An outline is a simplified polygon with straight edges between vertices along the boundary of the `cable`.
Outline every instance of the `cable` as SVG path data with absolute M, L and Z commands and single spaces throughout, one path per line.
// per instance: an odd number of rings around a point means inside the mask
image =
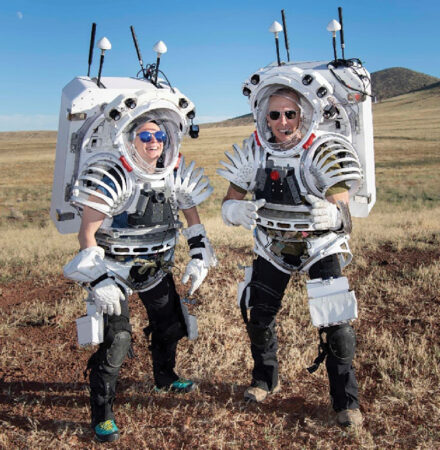
M 332 74 L 338 81 L 341 84 L 348 89 L 369 96 L 373 98 L 374 96 L 365 91 L 368 86 L 367 87 L 364 81 L 365 76 L 364 75 L 360 75 L 353 66 L 354 65 L 349 66 L 358 77 L 362 84 L 365 90 L 361 90 L 353 87 L 347 84 L 333 69 L 335 68 L 333 64 L 328 62 L 327 67 Z M 351 59 L 347 61 L 355 62 L 354 61 L 360 63 L 360 60 L 356 59 Z M 370 81 L 370 80 L 367 76 L 366 78 Z

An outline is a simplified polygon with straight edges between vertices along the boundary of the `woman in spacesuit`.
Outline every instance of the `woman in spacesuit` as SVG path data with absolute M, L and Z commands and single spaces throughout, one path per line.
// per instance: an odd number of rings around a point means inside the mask
M 145 183 L 149 175 L 160 174 L 169 163 L 175 164 L 176 160 L 171 153 L 175 150 L 171 142 L 172 121 L 162 120 L 160 113 L 141 116 L 128 129 L 125 140 L 129 159 L 145 177 L 138 185 L 136 208 L 124 211 L 110 218 L 98 208 L 126 182 L 122 171 L 116 168 L 106 171 L 106 175 L 94 179 L 96 194 L 89 195 L 86 200 L 76 199 L 77 204 L 82 203 L 82 220 L 78 236 L 81 250 L 74 260 L 65 267 L 66 277 L 87 261 L 93 260 L 94 273 L 103 273 L 88 284 L 97 310 L 103 312 L 105 322 L 104 341 L 89 360 L 87 368 L 90 372 L 90 396 L 92 423 L 96 439 L 101 442 L 115 441 L 120 437 L 113 412 L 117 378 L 124 359 L 129 352 L 131 341 L 131 327 L 129 320 L 128 295 L 133 291 L 138 292 L 148 314 L 149 326 L 143 329 L 148 339 L 151 333 L 151 346 L 155 391 L 167 390 L 184 393 L 191 392 L 197 386 L 193 381 L 179 377 L 174 370 L 177 344 L 180 339 L 189 333 L 178 294 L 170 271 L 178 232 L 178 209 L 182 210 L 188 226 L 182 232 L 188 241 L 191 257 L 181 282 L 191 281 L 189 296 L 198 288 L 206 276 L 209 268 L 217 263 L 195 205 L 203 199 L 194 197 L 194 191 L 202 182 L 209 187 L 206 177 L 199 176 L 192 184 L 193 192 L 182 187 L 183 180 L 189 183 L 192 173 L 191 169 L 185 172 L 183 158 L 177 161 L 180 166 L 162 179 L 157 177 Z M 99 167 L 95 165 L 90 172 L 98 173 Z
M 349 232 L 342 220 L 347 217 L 349 195 L 344 183 L 337 184 L 328 189 L 323 200 L 306 191 L 300 180 L 303 168 L 299 163 L 300 156 L 297 151 L 284 167 L 276 167 L 282 164 L 282 154 L 295 146 L 302 140 L 307 129 L 305 111 L 307 101 L 289 87 L 274 86 L 266 98 L 258 98 L 258 106 L 261 111 L 257 132 L 248 139 L 240 154 L 252 155 L 241 158 L 250 162 L 246 168 L 241 168 L 238 156 L 234 161 L 235 166 L 217 171 L 231 182 L 223 201 L 222 216 L 227 225 L 241 225 L 248 229 L 256 228 L 254 237 L 259 243 L 259 237 L 264 238 L 264 244 L 256 243 L 257 258 L 253 261 L 252 274 L 243 291 L 241 309 L 251 343 L 251 350 L 254 362 L 251 385 L 246 389 L 244 396 L 247 401 L 262 402 L 268 395 L 279 391 L 277 349 L 278 345 L 275 324 L 276 316 L 280 308 L 283 295 L 292 272 L 304 268 L 305 262 L 311 255 L 307 255 L 308 240 L 316 236 Z M 320 329 L 320 336 L 326 332 L 326 364 L 330 385 L 332 405 L 337 414 L 337 421 L 342 425 L 360 424 L 362 420 L 358 400 L 358 389 L 352 362 L 354 354 L 355 338 L 353 328 L 348 323 Z M 307 270 L 311 279 L 327 279 L 341 277 L 341 266 L 337 253 L 315 260 Z M 285 225 L 286 231 L 271 228 L 277 220 L 283 221 L 296 206 L 302 211 L 301 220 L 311 220 L 310 226 L 313 231 L 298 231 L 301 227 L 295 228 L 295 218 Z M 260 212 L 271 203 L 266 212 L 276 218 L 262 222 Z M 262 137 L 273 152 L 273 158 L 263 150 L 260 143 Z M 254 201 L 244 201 L 247 192 L 254 192 Z M 250 319 L 247 318 L 246 306 L 250 307 Z M 285 202 L 287 190 L 291 199 Z M 253 173 L 254 179 L 244 174 Z M 275 159 L 277 151 L 281 158 Z

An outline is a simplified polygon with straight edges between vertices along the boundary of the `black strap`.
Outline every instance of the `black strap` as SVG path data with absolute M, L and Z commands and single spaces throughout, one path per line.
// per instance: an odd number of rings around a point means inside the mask
M 198 235 L 189 239 L 188 240 L 188 244 L 190 248 L 190 249 L 199 248 L 205 248 L 205 245 L 203 241 L 204 236 L 202 235 Z
M 319 331 L 319 336 L 320 342 L 318 346 L 318 355 L 315 359 L 313 363 L 310 367 L 307 367 L 308 372 L 311 374 L 315 372 L 319 367 L 320 365 L 324 360 L 328 352 L 328 344 L 323 341 L 322 334 L 325 331 L 322 329 L 320 330 Z
M 94 288 L 97 284 L 106 279 L 109 278 L 109 275 L 106 273 L 94 280 L 95 281 L 90 282 L 90 287 Z

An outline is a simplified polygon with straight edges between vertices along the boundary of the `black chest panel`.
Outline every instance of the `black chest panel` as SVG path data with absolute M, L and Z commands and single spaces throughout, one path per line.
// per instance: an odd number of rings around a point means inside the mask
M 166 199 L 164 193 L 160 192 L 141 190 L 136 208 L 136 212 L 128 215 L 128 224 L 133 227 L 150 227 L 158 225 L 167 225 L 172 226 L 175 222 L 173 213 L 169 199 Z
M 273 167 L 271 168 L 259 168 L 256 175 L 257 181 L 255 189 L 255 195 L 256 199 L 264 198 L 269 203 L 289 205 L 298 205 L 302 203 L 299 186 L 295 174 L 295 169 L 293 168 L 286 169 L 282 168 Z

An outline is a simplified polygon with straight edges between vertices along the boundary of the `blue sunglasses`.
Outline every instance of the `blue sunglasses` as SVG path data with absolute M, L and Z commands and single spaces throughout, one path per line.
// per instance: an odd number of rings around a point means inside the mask
M 154 134 L 155 141 L 162 143 L 166 142 L 167 136 L 165 132 L 160 130 L 153 133 L 152 133 L 148 131 L 143 131 L 137 134 L 142 142 L 147 143 L 151 141 Z

